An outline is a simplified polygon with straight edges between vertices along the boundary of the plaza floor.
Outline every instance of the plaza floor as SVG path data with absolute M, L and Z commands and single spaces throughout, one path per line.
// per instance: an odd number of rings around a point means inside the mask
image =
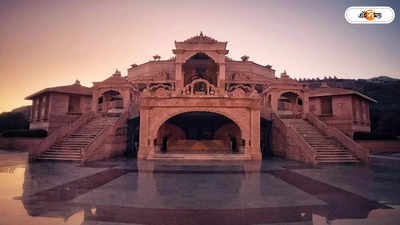
M 367 167 L 357 165 L 327 165 L 311 167 L 301 163 L 274 158 L 257 162 L 192 162 L 172 161 L 166 162 L 144 161 L 122 158 L 92 163 L 84 166 L 75 163 L 40 161 L 29 163 L 27 159 L 28 153 L 0 151 L 0 224 L 49 224 L 115 225 L 119 224 L 166 225 L 229 225 L 249 225 L 274 224 L 284 225 L 343 225 L 347 224 L 390 225 L 400 225 L 400 169 L 380 165 Z

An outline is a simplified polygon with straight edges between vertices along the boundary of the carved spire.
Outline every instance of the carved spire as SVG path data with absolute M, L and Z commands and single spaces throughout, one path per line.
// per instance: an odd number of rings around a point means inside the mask
M 218 41 L 214 39 L 203 34 L 202 30 L 200 33 L 200 35 L 195 36 L 185 40 L 184 42 L 187 43 L 217 43 Z
M 153 56 L 154 61 L 159 61 L 161 58 L 161 56 L 160 56 L 157 54 Z
M 114 76 L 121 76 L 121 73 L 117 68 L 115 72 L 113 75 Z

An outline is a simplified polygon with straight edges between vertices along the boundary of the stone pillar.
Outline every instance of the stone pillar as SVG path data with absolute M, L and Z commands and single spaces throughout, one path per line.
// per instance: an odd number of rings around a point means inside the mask
M 31 116 L 30 120 L 31 122 L 34 121 L 35 117 L 35 111 L 36 105 L 36 101 L 33 97 L 32 102 L 31 113 L 30 117 Z
M 183 89 L 184 81 L 183 73 L 182 70 L 182 66 L 183 64 L 179 62 L 177 64 L 176 62 L 175 74 L 176 86 L 176 90 L 178 90 L 179 91 Z
M 258 110 L 251 110 L 250 121 L 251 134 L 250 141 L 251 139 L 250 153 L 252 157 L 252 159 L 259 160 L 261 160 L 262 157 L 260 149 L 260 111 Z
M 218 83 L 219 89 L 223 90 L 224 92 L 225 88 L 225 81 L 226 67 L 225 62 L 223 62 L 219 64 L 219 70 Z
M 305 115 L 309 113 L 310 108 L 309 99 L 309 95 L 308 93 L 304 93 L 303 98 L 303 118 L 305 118 Z
M 151 148 L 150 144 L 151 144 L 149 128 L 150 124 L 149 123 L 149 116 L 150 110 L 148 109 L 141 109 L 140 112 L 140 131 L 139 136 L 140 134 L 139 141 L 139 147 L 138 156 L 137 154 L 138 159 L 146 159 L 151 149 L 149 148 Z
M 130 94 L 129 90 L 126 90 L 122 92 L 123 94 L 122 93 L 123 99 L 123 107 L 124 111 L 127 111 L 129 109 L 130 103 Z
M 98 104 L 98 100 L 99 96 L 98 95 L 98 91 L 94 91 L 92 97 L 92 101 L 91 108 L 93 112 L 97 112 Z
M 49 111 L 50 103 L 49 105 L 50 97 L 49 95 L 46 96 L 45 109 L 45 114 L 44 118 L 45 120 L 49 120 Z
M 39 121 L 42 120 L 42 114 L 43 102 L 43 98 L 42 96 L 38 98 L 38 103 L 39 101 L 38 108 L 38 118 L 37 118 Z
M 277 96 L 276 93 L 272 93 L 271 96 L 271 107 L 274 112 L 278 112 L 278 105 L 279 97 L 281 96 Z

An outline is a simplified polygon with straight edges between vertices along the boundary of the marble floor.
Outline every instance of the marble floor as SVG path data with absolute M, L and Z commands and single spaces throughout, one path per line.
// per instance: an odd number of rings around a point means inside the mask
M 67 224 L 90 225 L 125 225 L 129 224 L 156 225 L 229 225 L 249 225 L 274 224 L 287 225 L 336 225 L 357 224 L 396 225 L 400 224 L 400 170 L 392 167 L 376 166 L 365 167 L 358 165 L 328 165 L 311 167 L 301 163 L 274 158 L 257 162 L 192 162 L 172 161 L 166 162 L 144 161 L 122 158 L 81 165 L 75 163 L 39 161 L 29 163 L 25 152 L 0 151 L 0 224 L 34 224 L 63 225 Z

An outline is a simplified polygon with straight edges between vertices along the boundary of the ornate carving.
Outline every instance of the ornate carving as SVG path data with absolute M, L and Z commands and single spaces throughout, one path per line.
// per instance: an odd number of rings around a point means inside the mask
M 249 97 L 253 98 L 257 98 L 260 97 L 260 96 L 257 91 L 256 89 L 253 89 L 250 94 Z
M 195 36 L 185 40 L 184 42 L 187 43 L 217 43 L 218 41 L 212 38 L 205 35 L 204 36 L 202 32 L 201 31 L 200 35 Z
M 170 73 L 165 71 L 160 71 L 162 72 L 159 72 L 155 74 L 152 76 L 152 80 L 166 80 L 170 79 Z
M 169 97 L 170 95 L 170 91 L 169 91 L 164 88 L 160 87 L 161 88 L 157 88 L 153 93 L 153 96 L 158 97 Z
M 231 93 L 230 91 L 230 96 L 233 97 L 246 97 L 246 92 L 241 88 L 235 88 Z
M 206 80 L 201 78 L 200 78 L 193 80 L 193 81 L 184 87 L 183 92 L 184 95 L 195 95 L 212 96 L 216 95 L 217 91 L 216 87 Z
M 228 77 L 228 79 L 233 80 L 249 80 L 251 77 L 251 73 L 237 72 L 231 72 Z

